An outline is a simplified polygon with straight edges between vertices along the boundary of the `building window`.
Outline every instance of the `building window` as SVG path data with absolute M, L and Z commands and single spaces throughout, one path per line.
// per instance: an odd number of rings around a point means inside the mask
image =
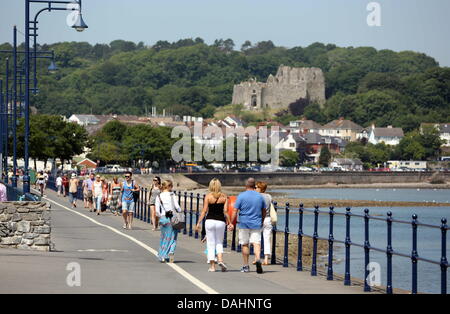
M 251 105 L 254 107 L 258 106 L 257 105 L 257 96 L 255 95 L 253 95 L 251 101 Z

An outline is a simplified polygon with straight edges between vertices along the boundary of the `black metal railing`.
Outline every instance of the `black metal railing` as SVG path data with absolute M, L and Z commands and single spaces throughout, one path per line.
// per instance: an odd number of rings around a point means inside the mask
M 447 252 L 447 232 L 449 228 L 447 224 L 447 219 L 443 218 L 440 225 L 433 225 L 419 222 L 417 215 L 413 215 L 411 221 L 397 220 L 393 218 L 392 212 L 388 212 L 386 218 L 376 217 L 370 215 L 369 209 L 364 209 L 364 215 L 351 213 L 351 208 L 347 208 L 345 213 L 335 212 L 334 207 L 330 207 L 328 211 L 321 211 L 317 205 L 314 209 L 305 209 L 302 203 L 298 208 L 292 209 L 289 203 L 282 207 L 275 203 L 276 208 L 278 212 L 284 211 L 285 216 L 284 247 L 283 267 L 289 267 L 289 250 L 288 239 L 290 234 L 289 227 L 289 216 L 293 212 L 299 215 L 298 244 L 297 271 L 303 271 L 303 242 L 305 237 L 313 239 L 311 270 L 311 276 L 317 276 L 318 241 L 322 240 L 328 242 L 328 259 L 326 272 L 327 280 L 333 280 L 334 269 L 333 265 L 334 243 L 344 244 L 345 250 L 345 262 L 344 285 L 351 286 L 351 248 L 356 247 L 364 249 L 364 292 L 372 291 L 368 281 L 370 273 L 369 266 L 371 260 L 370 253 L 377 252 L 386 254 L 387 271 L 386 276 L 387 285 L 386 294 L 393 294 L 393 274 L 392 270 L 393 256 L 397 256 L 410 259 L 412 267 L 411 275 L 412 279 L 411 293 L 418 294 L 418 261 L 440 266 L 441 288 L 441 294 L 447 294 L 447 271 L 448 267 Z M 441 238 L 436 240 L 441 242 L 441 260 L 434 260 L 418 256 L 418 227 L 429 228 L 441 231 Z M 392 227 L 393 223 L 411 226 L 412 238 L 412 253 L 407 253 L 394 250 L 392 243 Z M 370 245 L 370 221 L 377 221 L 386 222 L 387 233 L 386 248 L 380 248 Z M 352 218 L 362 219 L 364 224 L 364 243 L 353 242 L 350 235 Z M 334 239 L 334 219 L 337 215 L 345 218 L 345 239 Z M 327 238 L 319 236 L 319 219 L 320 215 L 328 215 L 329 233 Z M 304 216 L 306 212 L 314 215 L 313 234 L 304 234 Z M 276 263 L 275 248 L 273 248 L 272 263 Z M 277 243 L 274 238 L 273 245 Z

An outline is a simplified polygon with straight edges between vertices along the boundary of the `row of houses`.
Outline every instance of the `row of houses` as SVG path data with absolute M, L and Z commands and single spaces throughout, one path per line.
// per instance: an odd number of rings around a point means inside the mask
M 298 152 L 303 161 L 317 162 L 323 148 L 327 147 L 332 154 L 340 154 L 344 152 L 346 145 L 350 142 L 365 139 L 370 143 L 375 144 L 383 143 L 394 146 L 399 144 L 405 135 L 402 129 L 390 126 L 382 128 L 373 125 L 368 128 L 364 128 L 352 121 L 341 118 L 333 121 L 325 125 L 321 125 L 314 121 L 304 119 L 290 122 L 288 126 L 272 121 L 263 122 L 252 128 L 248 128 L 244 121 L 232 115 L 220 120 L 212 119 L 201 119 L 189 117 L 178 118 L 172 117 L 144 117 L 121 115 L 74 115 L 69 118 L 69 121 L 85 126 L 89 133 L 94 133 L 102 128 L 107 122 L 115 120 L 128 124 L 150 124 L 156 126 L 186 126 L 190 127 L 194 140 L 199 144 L 215 147 L 219 146 L 228 136 L 243 136 L 249 138 L 263 127 L 278 127 L 277 130 L 271 129 L 267 141 L 273 143 L 272 139 L 276 139 L 275 148 L 280 151 L 287 150 Z M 446 141 L 446 145 L 450 145 L 450 128 L 448 124 L 437 124 L 433 126 L 439 130 L 442 139 Z M 247 133 L 240 135 L 235 133 L 236 128 L 246 128 Z M 205 132 L 213 127 L 219 132 Z

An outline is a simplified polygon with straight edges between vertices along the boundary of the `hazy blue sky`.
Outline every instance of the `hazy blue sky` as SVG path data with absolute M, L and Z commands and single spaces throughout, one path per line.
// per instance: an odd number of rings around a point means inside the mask
M 51 43 L 63 41 L 87 41 L 91 43 L 107 43 L 116 39 L 123 39 L 137 42 L 142 41 L 148 45 L 160 40 L 176 41 L 181 38 L 203 37 L 209 44 L 217 38 L 231 38 L 240 46 L 246 39 L 254 42 L 271 39 L 275 44 L 288 47 L 299 46 L 306 46 L 314 42 L 332 43 L 342 46 L 372 46 L 378 49 L 412 50 L 426 53 L 435 58 L 444 66 L 450 66 L 450 0 L 380 0 L 382 27 L 368 27 L 366 19 L 369 12 L 365 9 L 370 0 L 182 0 L 83 0 L 83 14 L 89 29 L 80 35 L 66 25 L 67 12 L 42 13 L 40 20 L 39 43 Z M 0 42 L 11 41 L 13 24 L 17 24 L 20 31 L 24 30 L 24 0 L 0 0 Z

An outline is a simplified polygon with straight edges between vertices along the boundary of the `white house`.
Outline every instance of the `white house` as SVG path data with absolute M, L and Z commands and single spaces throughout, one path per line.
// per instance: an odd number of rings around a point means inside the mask
M 296 152 L 298 149 L 299 145 L 306 140 L 297 133 L 280 132 L 279 137 L 280 141 L 276 146 L 275 144 L 275 149 L 280 150 L 278 151 L 289 150 Z
M 69 121 L 77 124 L 82 126 L 95 125 L 100 123 L 100 120 L 94 115 L 83 115 L 73 114 L 69 119 Z
M 388 161 L 388 167 L 391 169 L 401 169 L 401 168 L 413 170 L 422 169 L 427 169 L 427 165 L 428 165 L 426 161 Z
M 450 147 L 450 123 L 446 124 L 441 124 L 440 127 L 440 136 L 441 140 L 445 141 L 446 143 L 443 145 Z
M 362 137 L 362 133 L 364 129 L 363 127 L 357 124 L 352 121 L 341 118 L 328 123 L 319 129 L 319 134 L 323 136 L 336 137 L 340 138 L 346 141 L 356 141 Z
M 309 133 L 319 133 L 319 132 L 322 127 L 322 126 L 314 121 L 310 120 L 298 120 L 296 121 L 291 121 L 289 126 L 290 126 L 292 132 L 296 133 L 300 133 L 304 134 Z
M 386 128 L 377 128 L 373 126 L 369 129 L 368 138 L 368 142 L 375 145 L 383 142 L 388 145 L 395 146 L 399 144 L 404 137 L 404 131 L 400 128 L 393 128 L 391 125 Z

